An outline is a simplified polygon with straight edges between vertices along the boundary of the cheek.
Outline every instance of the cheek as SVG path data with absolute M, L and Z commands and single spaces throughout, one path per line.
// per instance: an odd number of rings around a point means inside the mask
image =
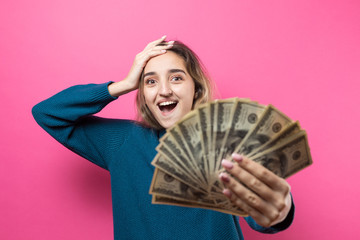
M 183 97 L 184 98 L 191 98 L 193 100 L 195 93 L 195 87 L 193 82 L 189 82 L 193 80 L 188 80 L 187 84 L 175 86 L 173 90 Z
M 185 94 L 187 95 L 187 100 L 190 105 L 190 108 L 192 108 L 192 106 L 195 96 L 195 89 L 193 85 L 192 85 L 187 88 L 189 89 L 187 89 Z
M 154 100 L 154 96 L 155 96 L 153 92 L 154 91 L 152 91 L 149 89 L 144 89 L 143 94 L 144 99 L 146 104 L 151 104 Z
M 186 111 L 191 111 L 193 107 L 194 98 L 194 94 L 190 94 L 190 90 L 188 93 L 187 91 L 187 95 L 184 102 L 185 104 L 184 109 L 185 107 Z

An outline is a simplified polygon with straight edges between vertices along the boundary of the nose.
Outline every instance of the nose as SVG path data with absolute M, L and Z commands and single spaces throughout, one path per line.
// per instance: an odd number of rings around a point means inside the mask
M 169 82 L 165 81 L 161 83 L 160 86 L 159 91 L 159 95 L 164 96 L 171 96 L 173 93 L 171 88 L 171 84 L 170 86 Z

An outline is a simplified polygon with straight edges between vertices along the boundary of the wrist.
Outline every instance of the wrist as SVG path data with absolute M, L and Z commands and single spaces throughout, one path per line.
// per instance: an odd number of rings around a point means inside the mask
M 124 80 L 117 82 L 112 83 L 108 85 L 108 90 L 110 95 L 114 97 L 118 97 L 122 95 L 132 91 L 138 88 L 132 84 L 128 84 L 130 83 L 124 79 Z
M 285 201 L 285 206 L 283 210 L 281 212 L 278 218 L 272 224 L 272 226 L 276 225 L 282 222 L 286 219 L 289 214 L 292 207 L 292 198 L 290 193 L 287 194 Z

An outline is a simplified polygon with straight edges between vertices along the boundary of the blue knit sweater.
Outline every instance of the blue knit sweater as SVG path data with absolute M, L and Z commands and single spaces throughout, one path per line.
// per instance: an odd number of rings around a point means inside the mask
M 150 204 L 152 196 L 148 194 L 154 170 L 151 162 L 156 154 L 155 148 L 159 142 L 159 138 L 165 131 L 158 131 L 143 126 L 133 121 L 128 120 L 108 119 L 92 116 L 112 101 L 116 99 L 109 94 L 107 87 L 109 83 L 99 84 L 79 85 L 71 87 L 40 103 L 33 107 L 33 116 L 40 126 L 64 146 L 110 172 L 111 176 L 112 201 L 113 205 L 114 235 L 115 239 L 208 239 L 243 239 L 239 224 L 238 217 L 210 210 L 163 205 Z M 294 213 L 293 206 L 288 216 L 282 223 L 270 228 L 264 228 L 256 224 L 250 216 L 245 219 L 253 229 L 266 233 L 273 233 L 283 230 L 291 224 Z

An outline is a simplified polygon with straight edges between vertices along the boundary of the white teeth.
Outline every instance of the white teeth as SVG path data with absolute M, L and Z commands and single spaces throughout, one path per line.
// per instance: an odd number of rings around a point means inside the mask
M 159 106 L 165 106 L 173 104 L 176 104 L 176 102 L 172 101 L 169 101 L 165 102 L 159 103 Z

